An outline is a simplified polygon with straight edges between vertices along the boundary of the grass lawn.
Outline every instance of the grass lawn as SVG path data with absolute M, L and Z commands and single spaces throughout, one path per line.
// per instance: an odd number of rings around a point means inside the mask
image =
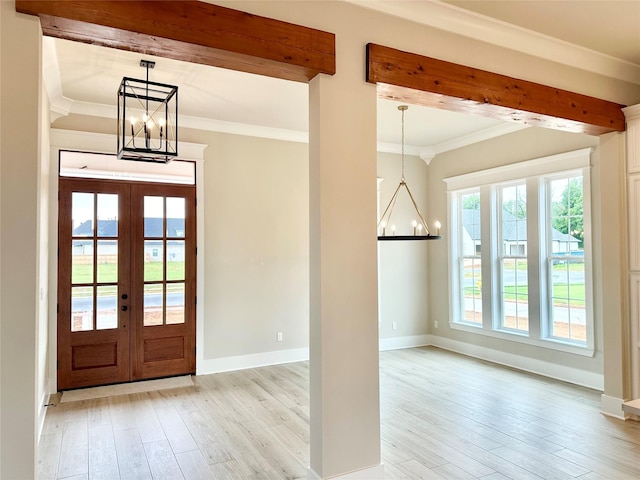
M 578 283 L 567 285 L 553 285 L 553 303 L 557 306 L 564 306 L 571 305 L 580 307 L 584 307 L 585 303 L 585 286 L 583 283 L 579 284 Z M 518 297 L 522 298 L 528 295 L 527 286 L 518 286 L 517 291 L 515 286 L 507 286 L 504 290 L 505 300 L 510 300 L 514 301 Z M 481 294 L 479 287 L 465 287 L 464 291 L 464 295 L 468 297 L 474 297 L 479 298 Z M 569 293 L 572 295 L 569 300 Z
M 72 266 L 72 284 L 82 284 L 93 283 L 93 266 L 89 264 L 77 264 Z M 113 264 L 99 264 L 98 268 L 97 283 L 117 283 L 117 265 Z M 145 281 L 163 281 L 162 262 L 149 262 L 144 264 L 144 269 Z M 167 262 L 167 281 L 185 280 L 184 261 L 179 262 Z M 112 296 L 116 294 L 118 285 L 98 287 L 98 296 Z M 90 287 L 80 287 L 74 291 L 73 297 L 77 297 L 88 296 L 92 295 Z M 182 291 L 182 284 L 167 284 L 167 293 Z M 161 293 L 161 288 L 159 284 L 155 289 L 153 286 L 148 287 L 148 293 Z

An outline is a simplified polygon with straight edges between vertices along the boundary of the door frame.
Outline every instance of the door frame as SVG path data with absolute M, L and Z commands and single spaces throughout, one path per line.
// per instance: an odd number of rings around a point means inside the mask
M 49 221 L 48 228 L 49 241 L 48 278 L 50 292 L 57 292 L 58 286 L 58 205 L 59 159 L 60 151 L 71 150 L 112 155 L 116 141 L 116 135 L 60 130 L 51 130 L 49 158 L 49 168 L 52 173 L 49 177 L 48 194 Z M 206 249 L 204 238 L 204 196 L 205 189 L 204 178 L 204 150 L 208 145 L 195 143 L 179 142 L 180 159 L 195 162 L 196 174 L 196 196 L 198 200 L 196 211 L 196 224 L 201 227 L 197 229 L 196 240 L 198 251 L 196 262 L 196 295 L 200 300 L 196 306 L 196 374 L 201 374 L 204 361 L 204 293 L 205 281 L 204 268 Z M 48 353 L 47 357 L 49 374 L 48 394 L 58 393 L 57 376 L 57 334 L 57 295 L 49 295 L 48 310 Z

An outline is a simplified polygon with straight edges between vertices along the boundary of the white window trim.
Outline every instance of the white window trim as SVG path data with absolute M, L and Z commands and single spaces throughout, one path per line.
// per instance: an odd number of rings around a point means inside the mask
M 457 196 L 480 188 L 481 194 L 481 204 L 494 202 L 496 185 L 527 179 L 527 198 L 531 190 L 536 190 L 535 211 L 528 221 L 539 222 L 539 217 L 546 207 L 546 198 L 540 194 L 539 182 L 543 179 L 556 175 L 578 171 L 582 174 L 585 191 L 583 207 L 585 238 L 591 238 L 590 164 L 592 147 L 577 150 L 469 173 L 443 179 L 447 187 L 447 206 L 450 225 L 458 225 Z M 453 329 L 578 355 L 591 357 L 595 354 L 594 337 L 592 258 L 592 241 L 585 242 L 585 295 L 587 314 L 587 343 L 584 347 L 567 341 L 542 335 L 546 328 L 543 324 L 548 321 L 548 312 L 540 311 L 540 323 L 529 322 L 529 335 L 496 329 L 495 316 L 489 309 L 483 308 L 483 326 L 461 322 L 459 291 L 452 285 L 459 285 L 458 258 L 459 228 L 450 231 L 450 240 L 448 244 L 450 281 L 449 287 L 450 309 L 449 327 Z M 483 207 L 481 223 L 484 239 L 486 230 L 488 242 L 482 241 L 482 268 L 492 270 L 498 256 L 494 240 L 497 233 L 493 209 Z M 546 268 L 542 264 L 547 262 L 546 249 L 540 246 L 537 239 L 527 239 L 535 241 L 537 265 L 535 269 L 533 291 L 529 291 L 530 298 L 534 293 L 540 299 L 539 292 L 546 282 Z M 490 275 L 491 281 L 490 285 L 483 284 L 483 305 L 500 305 L 499 292 L 499 282 L 496 275 Z M 536 308 L 544 309 L 546 305 L 536 305 Z

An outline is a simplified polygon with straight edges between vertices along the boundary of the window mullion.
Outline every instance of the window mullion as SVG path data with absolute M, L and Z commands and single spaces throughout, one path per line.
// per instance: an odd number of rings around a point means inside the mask
M 482 264 L 481 268 L 482 288 L 483 317 L 483 329 L 488 330 L 493 330 L 498 314 L 498 308 L 494 308 L 501 304 L 496 296 L 498 291 L 497 282 L 499 277 L 497 269 L 498 262 L 497 259 L 496 236 L 497 232 L 496 211 L 496 194 L 495 189 L 491 186 L 485 186 L 480 189 L 481 209 L 481 250 Z
M 545 257 L 541 254 L 545 249 L 545 238 L 541 223 L 545 217 L 543 204 L 545 198 L 540 191 L 542 187 L 540 177 L 532 177 L 527 179 L 526 185 L 527 191 L 526 201 L 527 209 L 527 253 L 528 291 L 528 316 L 529 338 L 541 338 L 540 320 L 545 316 L 540 300 L 543 295 L 542 274 L 543 267 L 541 263 Z

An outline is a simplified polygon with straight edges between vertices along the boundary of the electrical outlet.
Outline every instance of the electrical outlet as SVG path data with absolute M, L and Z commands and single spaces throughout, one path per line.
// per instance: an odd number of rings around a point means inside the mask
M 397 328 L 397 322 L 393 321 L 395 322 L 392 322 L 392 330 L 396 330 Z
M 283 341 L 283 332 L 277 332 L 277 341 L 279 342 Z
M 437 329 L 439 325 L 438 326 L 438 321 L 434 321 L 434 327 Z

